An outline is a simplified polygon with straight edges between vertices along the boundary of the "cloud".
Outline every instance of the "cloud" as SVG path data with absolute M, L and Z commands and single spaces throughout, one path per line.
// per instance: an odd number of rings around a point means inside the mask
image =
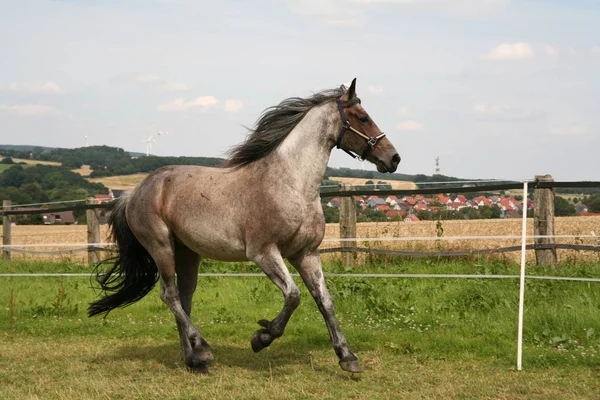
M 571 136 L 583 135 L 587 133 L 587 129 L 583 126 L 579 125 L 572 125 L 570 126 L 565 128 L 552 130 L 552 134 L 556 135 Z
M 402 131 L 411 131 L 413 132 L 424 131 L 425 129 L 424 125 L 415 121 L 411 120 L 407 120 L 402 122 L 397 125 L 396 129 Z
M 491 105 L 484 103 L 478 103 L 473 106 L 472 111 L 475 116 L 481 119 L 504 120 L 531 120 L 540 117 L 541 113 L 537 111 L 525 110 L 512 108 L 501 105 Z
M 189 91 L 190 87 L 187 85 L 183 83 L 177 82 L 172 82 L 170 83 L 166 83 L 160 86 L 160 90 L 164 92 L 180 92 Z
M 524 60 L 532 58 L 534 54 L 531 44 L 524 42 L 516 42 L 518 43 L 510 44 L 504 43 L 499 45 L 494 48 L 488 53 L 482 56 L 483 59 L 494 61 L 511 61 Z
M 600 46 L 596 45 L 596 46 L 591 47 L 590 52 L 593 54 L 600 54 Z
M 52 81 L 47 81 L 42 84 L 18 83 L 14 83 L 9 85 L 6 90 L 13 92 L 29 93 L 44 94 L 59 94 L 63 93 L 62 88 L 56 83 Z
M 227 112 L 236 112 L 243 108 L 244 104 L 242 100 L 236 99 L 230 99 L 225 102 L 224 107 Z
M 190 101 L 186 101 L 185 99 L 181 98 L 176 99 L 171 102 L 166 104 L 160 105 L 157 108 L 158 111 L 167 112 L 179 112 L 186 111 L 193 108 L 199 108 L 203 110 L 207 110 L 214 107 L 218 105 L 219 100 L 212 96 L 200 96 L 195 99 Z
M 559 55 L 559 52 L 553 47 L 549 45 L 544 46 L 544 47 L 546 54 L 550 57 L 555 57 Z
M 369 85 L 368 84 L 367 89 L 370 94 L 377 95 L 383 93 L 384 89 L 382 86 L 377 86 Z
M 58 110 L 51 106 L 39 105 L 34 104 L 18 105 L 6 105 L 0 104 L 0 114 L 20 116 L 21 117 L 68 117 L 68 114 Z

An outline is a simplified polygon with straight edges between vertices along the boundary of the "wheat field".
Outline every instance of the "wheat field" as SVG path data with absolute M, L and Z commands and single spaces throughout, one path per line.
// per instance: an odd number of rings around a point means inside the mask
M 470 236 L 520 236 L 522 220 L 518 219 L 495 219 L 491 220 L 452 220 L 442 221 L 439 229 L 436 221 L 363 223 L 357 223 L 357 238 L 411 238 L 420 237 L 436 238 L 440 234 L 445 237 Z M 29 259 L 66 259 L 78 262 L 87 262 L 87 252 L 70 252 L 69 249 L 84 247 L 87 243 L 87 227 L 83 225 L 57 226 L 49 225 L 41 226 L 24 225 L 12 227 L 12 245 L 24 244 L 28 245 L 41 244 L 74 244 L 68 247 L 27 247 L 26 250 L 45 251 L 60 251 L 60 254 L 31 254 L 13 253 L 13 257 Z M 472 250 L 520 245 L 520 239 L 470 239 L 466 240 L 419 241 L 415 240 L 392 241 L 388 240 L 364 242 L 358 242 L 358 246 L 385 249 L 416 251 L 433 251 Z M 556 217 L 555 223 L 557 235 L 590 235 L 592 231 L 600 232 L 600 217 Z M 558 249 L 559 261 L 567 261 L 573 259 L 591 261 L 599 261 L 599 253 Z M 325 240 L 322 244 L 322 248 L 338 247 L 342 243 L 334 240 L 340 237 L 339 223 L 326 224 Z M 557 239 L 557 243 L 582 244 L 592 245 L 598 242 L 593 238 L 570 238 L 568 239 Z M 519 252 L 502 254 L 502 257 L 515 261 L 519 260 Z M 107 239 L 107 225 L 101 225 L 101 238 L 104 243 Z M 533 235 L 533 220 L 528 218 L 528 235 Z M 534 260 L 534 251 L 527 251 L 528 262 Z

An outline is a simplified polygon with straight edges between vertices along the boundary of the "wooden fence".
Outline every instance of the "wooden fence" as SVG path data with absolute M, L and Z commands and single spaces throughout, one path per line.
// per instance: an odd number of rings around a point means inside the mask
M 485 192 L 523 188 L 523 183 L 507 183 L 505 184 L 488 184 L 479 186 L 424 188 L 411 190 L 377 189 L 362 189 L 356 190 L 350 185 L 341 185 L 340 190 L 320 192 L 322 197 L 340 197 L 340 239 L 345 239 L 341 247 L 321 249 L 322 253 L 342 252 L 343 264 L 352 265 L 353 256 L 360 252 L 379 254 L 405 256 L 443 257 L 503 253 L 522 250 L 520 245 L 501 248 L 463 251 L 418 252 L 360 248 L 355 241 L 357 217 L 354 196 L 373 195 L 406 195 L 452 193 Z M 557 261 L 556 249 L 570 249 L 590 251 L 600 251 L 600 246 L 595 246 L 576 244 L 556 244 L 554 236 L 554 208 L 555 188 L 581 188 L 600 187 L 600 182 L 581 181 L 575 182 L 555 182 L 550 175 L 539 175 L 528 185 L 533 188 L 534 202 L 534 244 L 526 247 L 535 250 L 537 264 L 555 265 Z M 110 207 L 110 203 L 96 204 L 96 199 L 90 198 L 85 204 L 34 210 L 12 210 L 11 200 L 4 200 L 1 212 L 3 219 L 3 246 L 3 259 L 10 259 L 11 247 L 11 216 L 54 213 L 65 211 L 86 210 L 88 246 L 88 263 L 95 263 L 99 261 L 99 252 L 108 250 L 97 247 L 101 239 L 99 218 L 100 210 Z M 528 208 L 524 204 L 525 212 Z

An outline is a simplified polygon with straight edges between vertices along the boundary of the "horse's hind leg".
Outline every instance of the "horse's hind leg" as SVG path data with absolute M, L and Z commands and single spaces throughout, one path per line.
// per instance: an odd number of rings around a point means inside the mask
M 202 346 L 202 338 L 199 330 L 191 321 L 188 314 L 184 309 L 175 280 L 176 267 L 175 262 L 175 241 L 166 227 L 154 226 L 153 235 L 145 235 L 141 232 L 139 240 L 148 251 L 153 258 L 157 265 L 160 278 L 160 294 L 161 298 L 167 305 L 175 317 L 180 332 L 180 336 L 184 336 L 191 347 L 186 347 L 186 341 L 183 341 L 184 360 L 186 365 L 194 372 L 204 373 L 208 373 L 208 366 L 206 361 L 202 360 L 195 356 L 194 352 L 189 350 Z M 189 294 L 189 300 L 191 303 L 191 292 L 189 288 L 184 292 Z M 195 281 L 191 286 L 195 286 Z
M 268 251 L 257 254 L 250 257 L 280 289 L 284 296 L 284 306 L 281 312 L 272 321 L 262 320 L 258 322 L 263 328 L 256 331 L 251 341 L 252 349 L 257 352 L 268 346 L 277 338 L 283 335 L 285 327 L 294 311 L 298 306 L 300 302 L 300 292 L 284 262 L 278 250 L 275 248 Z
M 192 299 L 196 288 L 198 276 L 198 268 L 200 256 L 191 250 L 186 246 L 177 240 L 175 242 L 175 258 L 177 278 L 177 284 L 181 305 L 186 314 L 191 318 Z M 206 341 L 201 336 L 199 341 L 196 341 L 192 344 L 186 335 L 183 324 L 177 321 L 177 324 L 184 360 L 191 360 L 195 357 L 202 361 L 208 361 L 214 359 L 210 347 Z
M 317 252 L 296 258 L 291 258 L 290 261 L 300 274 L 305 284 L 315 300 L 319 309 L 325 320 L 332 342 L 334 350 L 339 358 L 339 363 L 342 369 L 351 372 L 362 372 L 356 356 L 350 350 L 347 343 L 335 314 L 333 301 L 329 293 L 323 276 L 321 262 L 319 254 Z

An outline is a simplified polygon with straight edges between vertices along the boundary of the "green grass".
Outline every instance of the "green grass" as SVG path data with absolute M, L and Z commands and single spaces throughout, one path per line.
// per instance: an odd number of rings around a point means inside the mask
M 600 397 L 600 283 L 528 280 L 526 288 L 523 371 L 515 371 L 518 293 L 517 279 L 374 279 L 339 277 L 326 278 L 343 330 L 364 371 L 361 381 L 355 381 L 338 367 L 324 323 L 308 292 L 299 280 L 303 302 L 292 318 L 284 336 L 256 355 L 252 352 L 249 341 L 260 318 L 273 318 L 283 305 L 280 291 L 266 278 L 201 278 L 194 300 L 193 318 L 210 344 L 216 357 L 209 376 L 187 374 L 180 357 L 177 330 L 172 316 L 159 298 L 158 288 L 132 306 L 112 312 L 107 319 L 86 317 L 85 311 L 94 294 L 88 277 L 72 278 L 0 277 L 0 398 L 296 398 L 448 398 L 465 399 L 496 398 L 590 399 Z M 518 274 L 518 265 L 476 261 L 372 260 L 371 265 L 354 268 L 351 272 Z M 14 262 L 0 264 L 0 272 L 90 272 L 90 267 L 75 264 Z M 574 264 L 551 268 L 530 267 L 528 274 L 600 277 L 600 265 Z M 258 269 L 253 265 L 203 262 L 201 272 L 253 272 Z M 327 272 L 344 272 L 343 266 L 335 263 L 326 265 Z

